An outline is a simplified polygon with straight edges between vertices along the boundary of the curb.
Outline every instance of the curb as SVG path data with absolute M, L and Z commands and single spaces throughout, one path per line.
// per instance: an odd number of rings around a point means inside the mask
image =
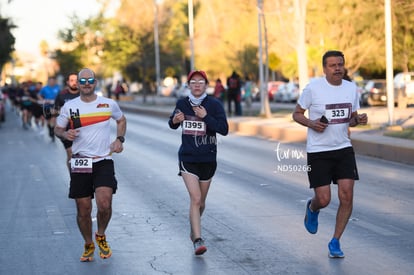
M 352 143 L 356 153 L 369 156 L 391 161 L 414 165 L 414 141 L 383 136 L 379 136 L 375 135 L 375 141 L 373 141 L 372 135 L 364 133 L 353 133 L 352 139 Z
M 275 139 L 280 141 L 291 142 L 306 142 L 306 129 L 298 127 L 294 124 L 286 120 L 286 118 L 263 119 L 251 118 L 228 118 L 229 130 L 230 132 L 240 134 L 238 135 L 253 136 L 260 136 L 266 138 Z

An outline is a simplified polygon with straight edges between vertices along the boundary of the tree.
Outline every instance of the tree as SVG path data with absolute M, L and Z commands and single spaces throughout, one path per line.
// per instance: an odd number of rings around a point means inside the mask
M 197 67 L 205 68 L 211 76 L 215 78 L 219 77 L 224 78 L 229 75 L 234 70 L 239 72 L 247 69 L 243 63 L 245 59 L 240 57 L 248 56 L 254 59 L 249 62 L 258 64 L 258 58 L 257 54 L 258 42 L 257 17 L 257 0 L 234 0 L 230 1 L 214 0 L 209 1 L 198 1 L 200 4 L 195 21 L 195 62 Z M 251 67 L 245 73 L 252 74 L 257 80 L 258 67 L 252 69 Z M 251 55 L 252 47 L 256 47 L 256 55 Z
M 103 61 L 108 68 L 112 73 L 115 71 L 119 71 L 128 76 L 128 79 L 135 81 L 142 79 L 142 75 L 139 75 L 137 70 L 134 74 L 131 70 L 131 66 L 128 71 L 129 64 L 137 64 L 144 58 L 141 53 L 142 51 L 142 38 L 136 31 L 125 25 L 119 25 L 116 20 L 111 22 L 110 27 L 105 30 L 105 40 L 103 50 Z
M 326 50 L 333 49 L 342 50 L 345 54 L 347 68 L 351 74 L 362 70 L 368 74 L 381 73 L 385 68 L 385 54 L 383 0 L 339 0 L 335 2 L 299 0 L 279 0 L 275 1 L 264 1 L 264 11 L 267 23 L 269 63 L 272 70 L 280 70 L 283 76 L 294 79 L 300 76 L 302 85 L 307 76 L 317 76 L 322 74 L 321 57 Z M 121 70 L 131 79 L 142 79 L 155 80 L 154 26 L 154 1 L 140 0 L 123 0 L 115 18 L 106 19 L 99 15 L 74 25 L 67 37 L 73 36 L 69 40 L 70 51 L 62 49 L 62 53 L 72 53 L 74 57 L 80 57 L 82 62 L 87 62 L 99 67 L 102 74 L 106 75 L 117 69 Z M 257 12 L 256 5 L 258 0 L 236 0 L 228 1 L 214 0 L 204 1 L 196 0 L 194 8 L 194 32 L 195 67 L 205 69 L 211 78 L 225 78 L 231 71 L 236 70 L 250 76 L 257 75 L 258 56 L 253 53 L 258 46 Z M 164 0 L 159 6 L 159 26 L 161 73 L 165 76 L 179 76 L 187 73 L 189 68 L 188 17 L 187 0 Z M 394 22 L 394 61 L 397 70 L 410 70 L 413 65 L 413 42 L 414 32 L 411 27 L 414 23 L 413 2 L 408 0 L 393 0 Z M 104 66 L 97 64 L 104 61 Z M 272 59 L 277 61 L 275 66 Z
M 114 36 L 115 31 L 106 36 L 108 45 L 112 47 L 106 47 L 105 51 L 108 55 L 106 61 L 114 54 L 109 50 L 117 43 L 134 44 L 128 46 L 118 47 L 118 55 L 127 52 L 128 61 L 122 65 L 128 68 L 129 76 L 135 69 L 135 78 L 139 75 L 139 80 L 155 81 L 156 77 L 155 66 L 155 57 L 153 29 L 154 25 L 155 8 L 154 3 L 144 0 L 133 1 L 132 0 L 123 1 L 115 17 L 113 29 L 117 29 L 116 25 L 123 28 L 128 29 L 131 37 L 128 37 L 128 33 L 123 31 L 121 35 Z M 160 51 L 161 73 L 163 77 L 168 76 L 178 76 L 185 72 L 186 58 L 184 50 L 184 46 L 187 40 L 187 35 L 185 25 L 187 21 L 187 16 L 184 12 L 186 5 L 183 1 L 170 1 L 163 2 L 159 10 L 159 23 Z
M 405 0 L 396 0 L 393 7 L 394 13 L 393 23 L 394 27 L 393 35 L 394 55 L 394 68 L 405 72 L 410 71 L 414 69 L 414 30 L 412 27 L 414 23 L 414 2 Z
M 81 67 L 88 67 L 92 69 L 100 76 L 104 76 L 106 67 L 102 63 L 103 48 L 105 41 L 103 31 L 108 29 L 108 22 L 101 14 L 94 18 L 89 18 L 82 22 L 75 14 L 71 19 L 72 27 L 59 31 L 58 36 L 61 40 L 65 42 L 65 46 L 60 49 L 56 55 L 56 58 L 59 64 L 64 64 L 64 67 L 61 66 L 61 71 L 65 71 L 67 72 L 81 69 Z
M 350 75 L 356 72 L 363 66 L 370 68 L 380 68 L 383 70 L 385 66 L 384 13 L 382 0 L 368 0 L 364 1 L 350 0 L 342 0 L 335 2 L 326 2 L 323 6 L 313 1 L 309 1 L 307 27 L 307 37 L 308 45 L 312 45 L 313 53 L 319 52 L 319 59 L 313 61 L 318 64 L 316 75 L 322 75 L 321 55 L 327 50 L 334 49 L 343 51 L 346 58 L 346 66 Z
M 81 70 L 79 69 L 85 66 L 81 63 L 81 57 L 79 52 L 77 51 L 64 51 L 60 49 L 59 49 L 55 51 L 55 59 L 58 61 L 60 69 L 60 73 L 66 76 L 67 75 L 71 72 L 75 72 Z
M 0 42 L 1 40 L 0 47 L 0 77 L 1 75 L 3 66 L 9 61 L 13 58 L 12 57 L 11 55 L 14 50 L 15 38 L 11 32 L 12 29 L 16 27 L 15 25 L 11 23 L 10 19 L 6 18 L 2 18 L 0 15 Z
M 242 49 L 236 53 L 236 58 L 233 63 L 238 65 L 236 66 L 241 69 L 240 70 L 243 76 L 249 76 L 249 78 L 254 80 L 257 79 L 258 69 L 258 60 L 257 55 L 258 51 L 258 47 L 254 45 L 250 44 L 246 44 L 243 49 Z

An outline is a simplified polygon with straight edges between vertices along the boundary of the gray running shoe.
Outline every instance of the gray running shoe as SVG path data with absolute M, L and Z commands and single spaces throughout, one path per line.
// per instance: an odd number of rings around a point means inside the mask
M 204 254 L 207 250 L 206 246 L 204 244 L 204 240 L 200 238 L 199 238 L 194 241 L 194 247 L 195 255 L 200 255 Z

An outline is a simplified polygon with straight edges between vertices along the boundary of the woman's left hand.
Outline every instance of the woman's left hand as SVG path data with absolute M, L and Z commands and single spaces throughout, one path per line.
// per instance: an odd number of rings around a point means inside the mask
M 201 106 L 197 106 L 193 107 L 193 110 L 196 116 L 200 118 L 204 118 L 207 114 L 207 113 L 206 109 L 203 106 L 199 105 Z

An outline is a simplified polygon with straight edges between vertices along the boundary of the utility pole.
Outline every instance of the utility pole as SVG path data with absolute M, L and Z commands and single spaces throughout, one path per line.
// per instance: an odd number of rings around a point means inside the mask
M 261 108 L 260 115 L 270 119 L 271 115 L 268 95 L 267 88 L 267 78 L 266 80 L 264 79 L 263 64 L 263 57 L 262 34 L 262 30 L 261 23 L 263 16 L 263 0 L 258 0 L 258 25 L 259 47 L 259 83 L 260 81 L 259 89 L 261 101 Z M 266 51 L 267 49 L 267 45 L 265 45 L 266 47 Z M 267 44 L 267 39 L 266 42 Z
M 188 10 L 189 28 L 189 36 L 190 42 L 191 60 L 191 70 L 194 70 L 195 66 L 194 55 L 194 25 L 193 20 L 194 22 L 193 7 L 193 0 L 188 0 Z
M 156 95 L 160 95 L 161 93 L 161 86 L 160 67 L 159 44 L 158 19 L 158 1 L 160 0 L 154 0 L 154 14 L 155 12 L 154 21 L 154 35 L 155 55 L 156 75 Z
M 385 0 L 384 4 L 385 12 L 385 21 L 386 55 L 386 72 L 387 94 L 388 120 L 388 124 L 389 126 L 393 125 L 394 107 L 394 88 L 393 77 L 394 79 L 393 72 L 393 53 L 392 34 L 392 30 L 391 7 L 391 0 Z

